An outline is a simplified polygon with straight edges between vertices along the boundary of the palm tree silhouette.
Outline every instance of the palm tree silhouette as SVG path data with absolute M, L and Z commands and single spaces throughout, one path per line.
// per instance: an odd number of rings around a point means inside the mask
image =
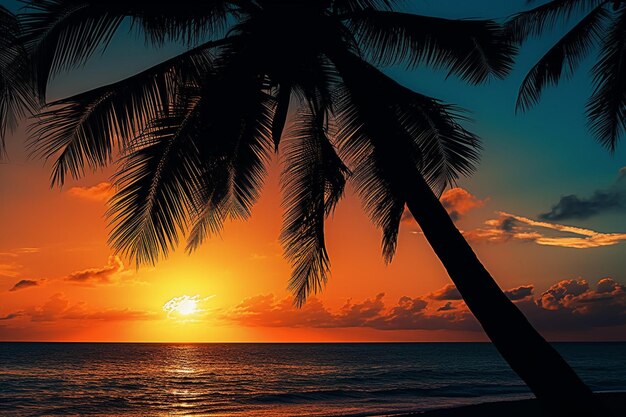
M 407 206 L 470 308 L 505 359 L 554 415 L 592 415 L 595 411 L 592 394 L 566 363 L 535 330 L 489 275 L 439 202 L 438 195 L 461 175 L 472 173 L 479 151 L 479 139 L 461 126 L 465 114 L 459 109 L 405 88 L 378 70 L 375 65 L 404 64 L 411 68 L 421 63 L 443 69 L 473 84 L 508 74 L 516 51 L 496 22 L 483 20 L 452 20 L 395 12 L 391 0 L 223 0 L 160 2 L 132 0 L 102 2 L 79 0 L 46 0 L 33 2 L 22 17 L 40 96 L 45 97 L 47 81 L 59 70 L 79 65 L 109 40 L 127 17 L 156 45 L 168 40 L 181 40 L 195 46 L 184 53 L 126 79 L 51 103 L 34 127 L 34 150 L 46 158 L 55 158 L 51 182 L 62 185 L 67 175 L 79 178 L 86 168 L 95 169 L 110 162 L 118 148 L 124 157 L 116 178 L 117 191 L 108 210 L 112 229 L 110 245 L 140 263 L 153 263 L 166 256 L 186 233 L 188 251 L 196 249 L 208 236 L 218 232 L 227 218 L 247 218 L 264 182 L 265 166 L 272 151 L 285 147 L 283 182 L 286 211 L 281 239 L 293 270 L 289 285 L 298 305 L 325 284 L 329 263 L 324 240 L 324 221 L 341 198 L 347 178 L 354 183 L 373 222 L 382 230 L 384 259 L 390 262 L 395 251 L 401 215 Z M 283 134 L 290 109 L 295 112 L 293 127 Z
M 19 24 L 15 16 L 8 10 L 0 4 L 0 159 L 5 155 L 5 136 L 8 130 L 12 130 L 16 125 L 17 120 L 34 107 L 34 97 L 30 76 L 31 72 L 28 67 L 27 56 L 20 40 L 20 31 Z
M 525 111 L 538 102 L 544 89 L 550 85 L 557 85 L 562 77 L 569 78 L 575 73 L 580 63 L 594 51 L 599 49 L 599 57 L 592 69 L 592 75 L 594 90 L 587 103 L 586 110 L 592 132 L 603 146 L 614 152 L 618 139 L 626 133 L 626 2 L 622 0 L 597 0 L 591 1 L 569 0 L 554 0 L 535 8 L 515 15 L 506 23 L 515 42 L 522 42 L 543 32 L 560 26 L 576 18 L 577 22 L 533 67 L 526 76 L 520 88 L 516 106 L 517 110 Z

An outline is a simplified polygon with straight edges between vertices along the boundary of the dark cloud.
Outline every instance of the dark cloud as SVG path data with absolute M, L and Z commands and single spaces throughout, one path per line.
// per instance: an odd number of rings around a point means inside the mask
M 11 320 L 22 316 L 23 314 L 23 312 L 21 311 L 17 311 L 19 312 L 10 313 L 6 315 L 2 316 L 0 316 L 0 321 L 2 321 Z
M 456 287 L 452 284 L 449 284 L 434 292 L 429 294 L 427 297 L 436 300 L 461 300 L 462 298 Z
M 595 290 L 590 287 L 586 280 L 582 279 L 570 280 L 564 280 L 554 285 L 547 290 L 536 300 L 530 299 L 517 304 L 526 314 L 530 321 L 539 328 L 545 330 L 583 330 L 594 328 L 626 325 L 626 286 L 618 283 L 611 278 L 604 278 L 598 282 Z
M 32 287 L 39 286 L 41 282 L 33 280 L 28 280 L 24 279 L 26 280 L 21 280 L 14 285 L 9 291 L 13 291 L 12 292 Z
M 622 168 L 618 179 L 614 185 L 607 190 L 597 190 L 588 198 L 582 198 L 576 195 L 569 195 L 561 197 L 558 203 L 552 206 L 551 211 L 540 214 L 540 218 L 546 220 L 557 221 L 569 219 L 584 219 L 610 211 L 622 210 L 626 210 L 626 169 Z
M 452 302 L 448 302 L 443 306 L 438 308 L 437 311 L 449 311 L 454 310 L 457 308 L 452 305 Z
M 521 300 L 532 295 L 534 287 L 533 285 L 525 285 L 505 291 L 505 295 L 511 300 L 514 301 Z
M 79 284 L 111 284 L 115 282 L 115 278 L 118 273 L 124 270 L 124 265 L 118 256 L 110 256 L 106 266 L 99 268 L 93 268 L 75 272 L 70 274 L 64 278 L 67 281 Z

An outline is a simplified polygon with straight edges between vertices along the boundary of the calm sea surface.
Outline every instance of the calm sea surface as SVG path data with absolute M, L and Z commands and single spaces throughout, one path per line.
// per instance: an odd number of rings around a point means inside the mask
M 286 416 L 369 415 L 429 409 L 496 400 L 526 398 L 531 394 L 506 365 L 490 344 L 457 343 L 379 344 L 148 344 L 0 343 L 0 416 L 28 416 Z M 626 390 L 626 343 L 575 343 L 555 345 L 593 390 Z

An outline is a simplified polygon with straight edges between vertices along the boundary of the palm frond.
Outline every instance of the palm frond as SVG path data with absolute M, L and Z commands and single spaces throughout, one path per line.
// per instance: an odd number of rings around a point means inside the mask
M 454 74 L 465 80 L 475 84 L 482 82 L 491 77 L 504 78 L 511 70 L 516 49 L 508 40 L 499 24 L 489 20 L 455 20 L 393 12 L 367 10 L 356 14 L 347 22 L 363 49 L 375 63 L 382 65 L 391 65 L 404 62 L 410 67 L 423 64 L 448 70 L 450 75 Z
M 533 67 L 525 77 L 520 88 L 515 109 L 523 111 L 531 107 L 539 101 L 542 92 L 547 85 L 557 85 L 562 76 L 570 77 L 583 59 L 588 55 L 601 39 L 602 31 L 609 16 L 609 12 L 600 5 L 587 15 L 552 47 Z
M 205 238 L 221 229 L 221 224 L 225 218 L 246 218 L 250 216 L 252 207 L 258 199 L 266 173 L 266 166 L 272 146 L 271 132 L 274 101 L 264 89 L 264 81 L 255 76 L 243 75 L 252 68 L 246 68 L 242 74 L 235 68 L 227 66 L 219 72 L 224 76 L 204 87 L 203 94 L 207 103 L 203 113 L 206 138 L 199 150 L 204 160 L 209 162 L 204 164 L 199 188 L 193 200 L 192 215 L 192 227 L 187 244 L 187 250 L 192 251 L 198 247 Z
M 552 29 L 558 25 L 568 22 L 572 18 L 582 14 L 585 15 L 598 6 L 606 2 L 606 0 L 551 0 L 551 1 L 524 12 L 517 13 L 510 18 L 505 25 L 508 34 L 514 42 L 522 42 L 528 38 L 541 35 L 544 31 Z
M 288 83 L 282 83 L 280 86 L 276 99 L 276 107 L 272 124 L 272 137 L 274 144 L 275 150 L 278 151 L 278 149 L 288 115 L 292 89 L 291 85 Z
M 28 63 L 28 58 L 20 41 L 20 26 L 15 16 L 5 8 L 0 5 L 0 159 L 5 155 L 5 134 L 14 129 L 19 118 L 25 115 L 27 111 L 32 111 L 35 107 L 34 93 L 32 86 L 31 72 Z
M 394 4 L 395 3 L 399 3 L 399 0 L 334 0 L 333 5 L 334 9 L 342 13 L 360 11 L 369 9 L 382 10 L 391 10 Z
M 226 38 L 219 41 L 209 42 L 180 55 L 165 61 L 126 79 L 51 103 L 48 109 L 40 114 L 32 127 L 31 149 L 36 154 L 47 159 L 55 158 L 52 176 L 52 184 L 62 185 L 68 174 L 75 178 L 82 176 L 86 165 L 93 169 L 106 165 L 111 160 L 115 146 L 123 148 L 129 145 L 129 141 L 143 129 L 148 121 L 152 120 L 162 111 L 166 110 L 180 85 L 196 80 L 210 69 L 211 57 L 209 49 L 226 44 L 232 39 Z
M 626 7 L 622 9 L 614 19 L 611 27 L 602 44 L 600 58 L 593 68 L 593 75 L 594 91 L 587 105 L 587 114 L 590 121 L 592 131 L 599 141 L 603 145 L 611 151 L 615 149 L 618 140 L 626 131 Z
M 188 220 L 188 213 L 196 190 L 202 162 L 197 148 L 199 127 L 202 122 L 199 116 L 197 99 L 178 105 L 152 122 L 148 129 L 141 137 L 142 145 L 127 156 L 120 170 L 115 176 L 115 183 L 118 190 L 112 199 L 107 215 L 110 220 L 111 232 L 109 242 L 116 251 L 134 259 L 138 265 L 146 263 L 155 264 L 160 257 L 166 257 L 178 244 L 179 234 L 185 230 Z
M 333 58 L 342 76 L 345 86 L 340 95 L 337 115 L 340 128 L 337 136 L 342 153 L 352 166 L 356 187 L 372 220 L 383 231 L 383 254 L 388 263 L 392 259 L 396 246 L 400 221 L 405 205 L 405 192 L 408 178 L 417 173 L 422 175 L 436 193 L 441 193 L 445 187 L 453 184 L 458 176 L 469 174 L 478 158 L 480 144 L 477 137 L 466 130 L 459 123 L 463 118 L 458 109 L 407 89 L 403 87 L 354 55 L 344 54 Z
M 33 62 L 38 93 L 42 101 L 45 100 L 46 89 L 49 79 L 60 70 L 67 69 L 82 64 L 99 48 L 107 45 L 123 20 L 124 16 L 95 6 L 96 1 L 78 0 L 42 0 L 29 2 L 24 13 L 20 14 L 20 20 L 23 27 L 24 42 Z
M 134 25 L 143 29 L 149 41 L 160 44 L 167 40 L 183 40 L 190 44 L 195 43 L 209 35 L 219 32 L 225 27 L 227 16 L 232 2 L 224 0 L 209 0 L 200 2 L 191 0 L 183 0 L 176 2 L 156 2 L 148 0 L 114 0 L 108 1 L 86 0 L 43 0 L 27 2 L 26 11 L 19 16 L 24 28 L 24 40 L 36 69 L 37 89 L 40 97 L 44 100 L 47 84 L 51 78 L 59 71 L 68 69 L 83 64 L 100 48 L 104 50 L 123 21 L 127 17 L 131 18 Z
M 327 135 L 327 125 L 323 112 L 306 108 L 298 114 L 289 133 L 285 153 L 285 167 L 282 174 L 282 184 L 285 210 L 281 239 L 286 257 L 291 263 L 293 269 L 288 288 L 294 293 L 296 305 L 301 306 L 310 294 L 320 291 L 326 282 L 329 268 L 329 260 L 324 238 L 324 220 L 333 210 L 343 193 L 348 170 L 338 156 Z
M 134 23 L 144 31 L 149 41 L 156 44 L 161 44 L 166 41 L 182 41 L 189 45 L 193 45 L 209 36 L 219 34 L 225 30 L 228 17 L 234 2 L 227 0 L 181 0 L 174 2 L 156 2 L 152 0 L 134 0 L 127 4 L 125 13 L 132 17 Z
M 480 139 L 474 134 L 463 127 L 460 122 L 469 121 L 465 111 L 455 106 L 443 103 L 436 99 L 414 92 L 397 84 L 389 89 L 394 92 L 392 100 L 396 102 L 390 106 L 394 111 L 395 116 L 402 127 L 413 140 L 419 151 L 420 158 L 419 171 L 429 185 L 437 195 L 441 195 L 446 188 L 455 185 L 460 176 L 469 176 L 475 171 L 480 155 L 481 146 Z

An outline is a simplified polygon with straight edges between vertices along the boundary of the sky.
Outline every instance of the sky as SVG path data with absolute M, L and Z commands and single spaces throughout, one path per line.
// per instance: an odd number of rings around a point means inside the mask
M 297 310 L 286 287 L 290 271 L 278 240 L 281 225 L 280 154 L 273 159 L 263 193 L 248 222 L 228 222 L 221 236 L 204 243 L 192 256 L 180 250 L 155 266 L 136 269 L 131 261 L 117 256 L 108 245 L 105 212 L 113 167 L 92 173 L 61 188 L 49 188 L 50 164 L 29 156 L 25 145 L 27 120 L 7 140 L 9 157 L 0 163 L 0 340 L 75 341 L 281 342 L 294 341 L 478 341 L 487 340 L 412 219 L 406 215 L 402 222 L 397 253 L 391 265 L 383 263 L 379 232 L 371 223 L 350 186 L 326 228 L 332 273 L 326 288 Z M 576 77 L 546 91 L 540 104 L 525 114 L 514 113 L 516 91 L 526 72 L 559 35 L 557 31 L 525 45 L 509 78 L 473 87 L 440 72 L 422 69 L 385 68 L 385 72 L 412 89 L 470 109 L 473 121 L 466 126 L 481 136 L 484 147 L 478 171 L 442 195 L 442 202 L 499 285 L 549 340 L 626 340 L 626 160 L 626 143 L 620 143 L 612 155 L 592 139 L 583 116 L 585 101 L 591 89 L 588 72 L 593 60 L 585 61 Z M 120 31 L 107 51 L 89 61 L 85 67 L 58 75 L 50 84 L 50 98 L 59 98 L 120 79 L 182 51 L 183 46 L 169 44 L 160 49 L 149 49 L 136 35 Z M 442 0 L 418 2 L 409 11 L 450 18 L 504 18 L 527 7 L 525 0 L 499 2 Z M 0 3 L 14 10 L 17 3 L 4 0 Z

